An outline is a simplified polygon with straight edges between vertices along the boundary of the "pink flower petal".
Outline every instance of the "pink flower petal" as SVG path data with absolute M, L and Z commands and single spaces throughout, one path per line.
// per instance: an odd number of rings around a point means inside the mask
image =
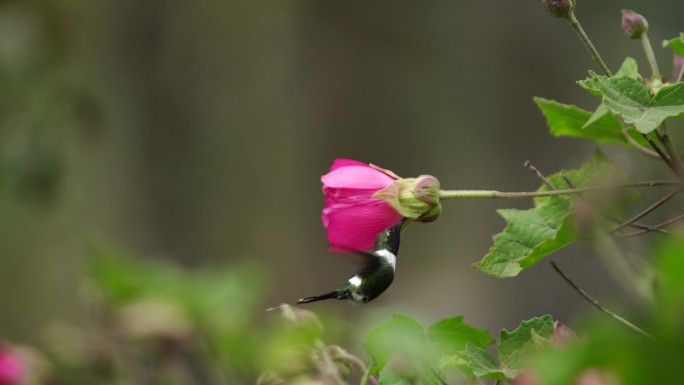
M 335 188 L 349 188 L 372 189 L 378 190 L 383 188 L 392 183 L 394 179 L 382 172 L 367 166 L 357 166 L 346 166 L 338 168 L 321 177 L 324 187 Z
M 328 240 L 333 246 L 333 251 L 358 251 L 371 249 L 379 233 L 397 224 L 403 217 L 384 201 L 374 199 L 363 204 L 337 204 L 331 207 L 326 207 L 323 212 L 322 218 L 327 230 Z
M 18 356 L 13 352 L 11 350 L 0 348 L 0 385 L 11 385 L 20 383 L 25 375 L 25 369 L 24 364 Z
M 369 165 L 365 163 L 349 159 L 348 159 L 339 158 L 334 160 L 332 166 L 331 166 L 329 171 L 333 171 L 334 170 L 342 167 L 353 166 L 358 166 L 369 167 Z

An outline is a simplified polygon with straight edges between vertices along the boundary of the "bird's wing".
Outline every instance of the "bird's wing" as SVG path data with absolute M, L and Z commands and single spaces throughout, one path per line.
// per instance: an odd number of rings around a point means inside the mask
M 380 262 L 380 258 L 372 253 L 363 251 L 351 251 L 350 249 L 350 253 L 338 254 L 344 259 L 358 267 L 363 268 L 376 265 Z

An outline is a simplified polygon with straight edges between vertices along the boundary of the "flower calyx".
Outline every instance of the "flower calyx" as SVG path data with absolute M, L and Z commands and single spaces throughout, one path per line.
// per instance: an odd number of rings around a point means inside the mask
M 421 222 L 431 222 L 437 219 L 441 213 L 440 194 L 440 184 L 436 177 L 429 175 L 422 175 L 416 178 L 409 178 L 399 179 L 374 194 L 372 198 L 382 199 L 395 209 L 401 216 Z

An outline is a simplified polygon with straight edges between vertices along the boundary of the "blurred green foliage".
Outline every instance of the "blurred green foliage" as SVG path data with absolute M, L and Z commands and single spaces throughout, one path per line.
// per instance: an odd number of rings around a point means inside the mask
M 525 22 L 527 3 L 499 3 L 500 9 L 458 3 L 411 6 L 380 3 L 284 2 L 264 10 L 248 2 L 218 3 L 3 1 L 0 7 L 0 197 L 3 209 L 2 268 L 7 298 L 20 294 L 2 313 L 4 323 L 26 323 L 35 347 L 13 344 L 31 370 L 28 384 L 336 384 L 429 384 L 507 381 L 519 384 L 640 384 L 681 382 L 676 369 L 684 357 L 684 244 L 677 236 L 643 252 L 654 257 L 652 269 L 644 260 L 636 264 L 654 276 L 644 282 L 656 295 L 643 314 L 633 312 L 654 339 L 639 335 L 608 319 L 591 319 L 578 332 L 580 338 L 559 338 L 552 316 L 535 317 L 493 340 L 486 328 L 465 324 L 461 316 L 445 318 L 426 328 L 408 315 L 396 315 L 368 332 L 364 343 L 367 357 L 337 346 L 333 331 L 343 324 L 344 333 L 363 333 L 347 314 L 329 317 L 285 305 L 263 312 L 276 287 L 284 299 L 294 287 L 327 277 L 305 263 L 318 252 L 301 251 L 318 239 L 318 185 L 319 165 L 342 152 L 395 160 L 409 170 L 419 165 L 452 174 L 455 181 L 506 183 L 520 179 L 500 165 L 531 151 L 558 165 L 573 147 L 556 157 L 557 144 L 536 145 L 529 132 L 499 129 L 533 116 L 516 102 L 530 90 L 521 86 L 560 88 L 556 69 L 571 65 L 577 56 L 568 45 L 549 61 L 529 62 L 541 50 L 529 41 L 557 50 L 559 34 L 539 35 L 539 24 Z M 631 121 L 647 133 L 664 119 L 682 117 L 683 85 L 642 81 L 635 60 L 626 60 L 614 79 L 593 74 L 581 84 L 603 100 L 593 115 L 579 107 L 536 98 L 554 135 L 586 138 L 597 143 L 648 144 L 633 130 L 623 136 Z M 489 272 L 519 272 L 569 242 L 554 242 L 557 234 L 570 229 L 570 199 L 538 199 L 539 207 L 555 202 L 562 208 L 538 219 L 548 228 L 541 241 L 515 255 L 517 245 L 499 250 L 504 266 Z M 427 258 L 415 258 L 404 265 L 416 268 L 403 292 L 427 302 L 454 297 L 452 270 L 444 281 L 423 269 Z M 168 249 L 187 264 L 129 254 L 111 246 L 92 246 L 84 261 L 78 260 L 82 249 L 66 247 L 103 230 L 113 240 L 120 234 L 139 249 Z M 474 238 L 471 231 L 446 230 L 449 246 L 438 253 L 431 244 L 419 246 L 421 255 L 439 254 L 453 260 L 453 237 Z M 464 294 L 478 310 L 505 293 L 472 290 Z M 86 313 L 79 324 L 64 321 L 52 310 L 76 305 Z M 224 250 L 231 257 L 219 264 L 198 263 L 209 250 Z M 481 318 L 502 320 L 520 316 L 501 304 Z M 517 233 L 526 242 L 536 237 L 527 223 L 512 222 Z M 622 180 L 622 172 L 598 154 L 591 165 L 603 167 Z M 80 293 L 49 291 L 72 278 Z M 556 185 L 573 180 L 577 173 L 550 177 Z M 664 44 L 681 55 L 682 36 Z M 479 34 L 501 44 L 485 51 Z M 38 211 L 23 211 L 19 201 L 38 203 Z M 492 21 L 482 29 L 481 17 L 461 18 L 486 12 Z M 681 15 L 657 4 L 654 9 L 673 15 L 676 27 Z M 464 115 L 480 97 L 483 107 Z M 42 298 L 38 305 L 24 302 L 33 295 Z M 472 76 L 486 66 L 497 70 Z M 71 189 L 63 197 L 58 193 L 64 184 Z M 473 254 L 464 243 L 458 253 Z M 532 280 L 533 291 L 546 291 Z M 277 187 L 279 204 L 271 204 Z M 518 219 L 521 211 L 505 211 Z M 479 228 L 478 218 L 467 223 Z

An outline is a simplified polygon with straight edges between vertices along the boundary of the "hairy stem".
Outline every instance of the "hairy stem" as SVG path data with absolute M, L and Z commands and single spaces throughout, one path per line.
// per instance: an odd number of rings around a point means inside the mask
M 668 185 L 681 185 L 682 182 L 670 180 L 661 180 L 657 181 L 648 181 L 628 183 L 620 185 L 609 185 L 603 186 L 585 187 L 573 189 L 545 191 L 521 192 L 502 192 L 494 190 L 440 190 L 440 199 L 460 199 L 464 198 L 485 199 L 509 199 L 568 195 L 573 195 L 600 190 L 605 189 L 640 187 L 650 187 Z
M 612 76 L 612 73 L 603 60 L 595 47 L 582 27 L 578 19 L 575 16 L 573 11 L 568 18 L 571 25 L 576 32 L 580 39 L 587 49 L 596 63 L 601 69 L 605 76 Z
M 654 52 L 651 45 L 650 40 L 646 32 L 641 34 L 640 40 L 648 61 L 652 71 L 653 77 L 657 78 L 661 78 L 661 76 L 655 56 Z

